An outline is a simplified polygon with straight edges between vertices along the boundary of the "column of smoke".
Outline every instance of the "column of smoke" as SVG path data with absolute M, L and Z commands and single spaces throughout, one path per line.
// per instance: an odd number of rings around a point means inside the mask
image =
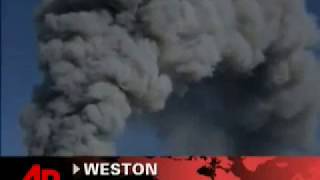
M 116 137 L 124 130 L 127 119 L 132 120 L 136 119 L 152 124 L 159 129 L 159 137 L 163 139 L 170 152 L 178 154 L 202 153 L 219 154 L 246 154 L 287 153 L 291 151 L 307 152 L 314 149 L 315 133 L 317 123 L 316 116 L 319 111 L 320 81 L 319 65 L 312 52 L 312 48 L 316 45 L 319 33 L 313 17 L 306 12 L 304 0 L 44 0 L 37 16 L 40 66 L 44 76 L 43 83 L 35 88 L 33 102 L 27 107 L 22 116 L 22 125 L 25 131 L 28 150 L 31 155 L 109 155 L 115 153 L 114 144 Z

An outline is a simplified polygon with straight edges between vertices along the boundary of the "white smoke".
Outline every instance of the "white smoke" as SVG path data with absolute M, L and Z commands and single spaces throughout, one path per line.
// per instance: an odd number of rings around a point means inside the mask
M 317 122 L 315 117 L 319 111 L 320 93 L 320 67 L 311 50 L 318 41 L 319 32 L 312 16 L 306 12 L 304 0 L 133 0 L 45 0 L 38 13 L 37 20 L 39 32 L 40 65 L 45 77 L 43 83 L 35 89 L 33 102 L 22 115 L 22 125 L 26 133 L 26 144 L 31 155 L 110 155 L 114 153 L 114 140 L 124 129 L 127 119 L 138 112 L 153 112 L 151 117 L 139 117 L 147 122 L 154 123 L 159 129 L 161 136 L 169 145 L 175 153 L 216 153 L 244 154 L 281 153 L 286 148 L 306 151 L 313 148 L 315 127 Z M 166 103 L 173 91 L 182 94 L 181 101 L 173 95 L 170 102 Z M 180 106 L 182 101 L 186 101 L 187 106 Z M 194 115 L 194 109 L 199 111 Z

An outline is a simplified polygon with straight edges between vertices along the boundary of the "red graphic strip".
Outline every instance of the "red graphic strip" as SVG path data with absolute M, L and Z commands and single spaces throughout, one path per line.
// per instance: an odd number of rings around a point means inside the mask
M 126 162 L 153 163 L 157 163 L 158 167 L 158 175 L 153 179 L 160 180 L 175 180 L 179 179 L 190 180 L 320 180 L 320 157 L 204 157 L 195 157 L 165 157 L 143 158 L 124 157 L 119 159 L 119 162 Z

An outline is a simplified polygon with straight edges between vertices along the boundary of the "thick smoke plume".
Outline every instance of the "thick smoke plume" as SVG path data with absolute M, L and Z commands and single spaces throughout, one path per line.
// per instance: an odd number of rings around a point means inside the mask
M 138 120 L 155 125 L 159 130 L 159 135 L 167 145 L 169 152 L 180 154 L 272 154 L 286 154 L 292 152 L 314 152 L 320 97 L 320 67 L 313 54 L 312 49 L 318 43 L 319 33 L 313 17 L 306 12 L 304 0 L 45 0 L 42 4 L 37 16 L 40 66 L 44 76 L 43 83 L 35 89 L 33 101 L 23 113 L 21 122 L 26 134 L 26 143 L 30 155 L 111 155 L 115 153 L 114 143 L 117 136 L 124 130 L 127 120 Z

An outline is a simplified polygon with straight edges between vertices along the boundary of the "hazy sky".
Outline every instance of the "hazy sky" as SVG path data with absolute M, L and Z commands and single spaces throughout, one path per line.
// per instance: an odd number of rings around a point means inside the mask
M 18 120 L 19 114 L 23 108 L 31 99 L 32 88 L 36 83 L 40 81 L 41 76 L 37 68 L 37 56 L 36 31 L 33 22 L 33 11 L 40 0 L 1 0 L 1 42 L 2 44 L 1 63 L 1 145 L 2 155 L 25 155 L 25 150 L 22 141 L 22 135 Z M 118 145 L 120 154 L 132 154 L 139 155 L 163 153 L 161 149 L 158 141 L 155 137 L 155 134 L 150 127 L 148 129 L 141 124 L 135 124 L 134 131 L 127 131 L 121 138 Z M 308 8 L 320 18 L 320 0 L 308 0 Z M 141 143 L 136 144 L 139 139 Z M 130 122 L 128 126 L 133 126 Z

